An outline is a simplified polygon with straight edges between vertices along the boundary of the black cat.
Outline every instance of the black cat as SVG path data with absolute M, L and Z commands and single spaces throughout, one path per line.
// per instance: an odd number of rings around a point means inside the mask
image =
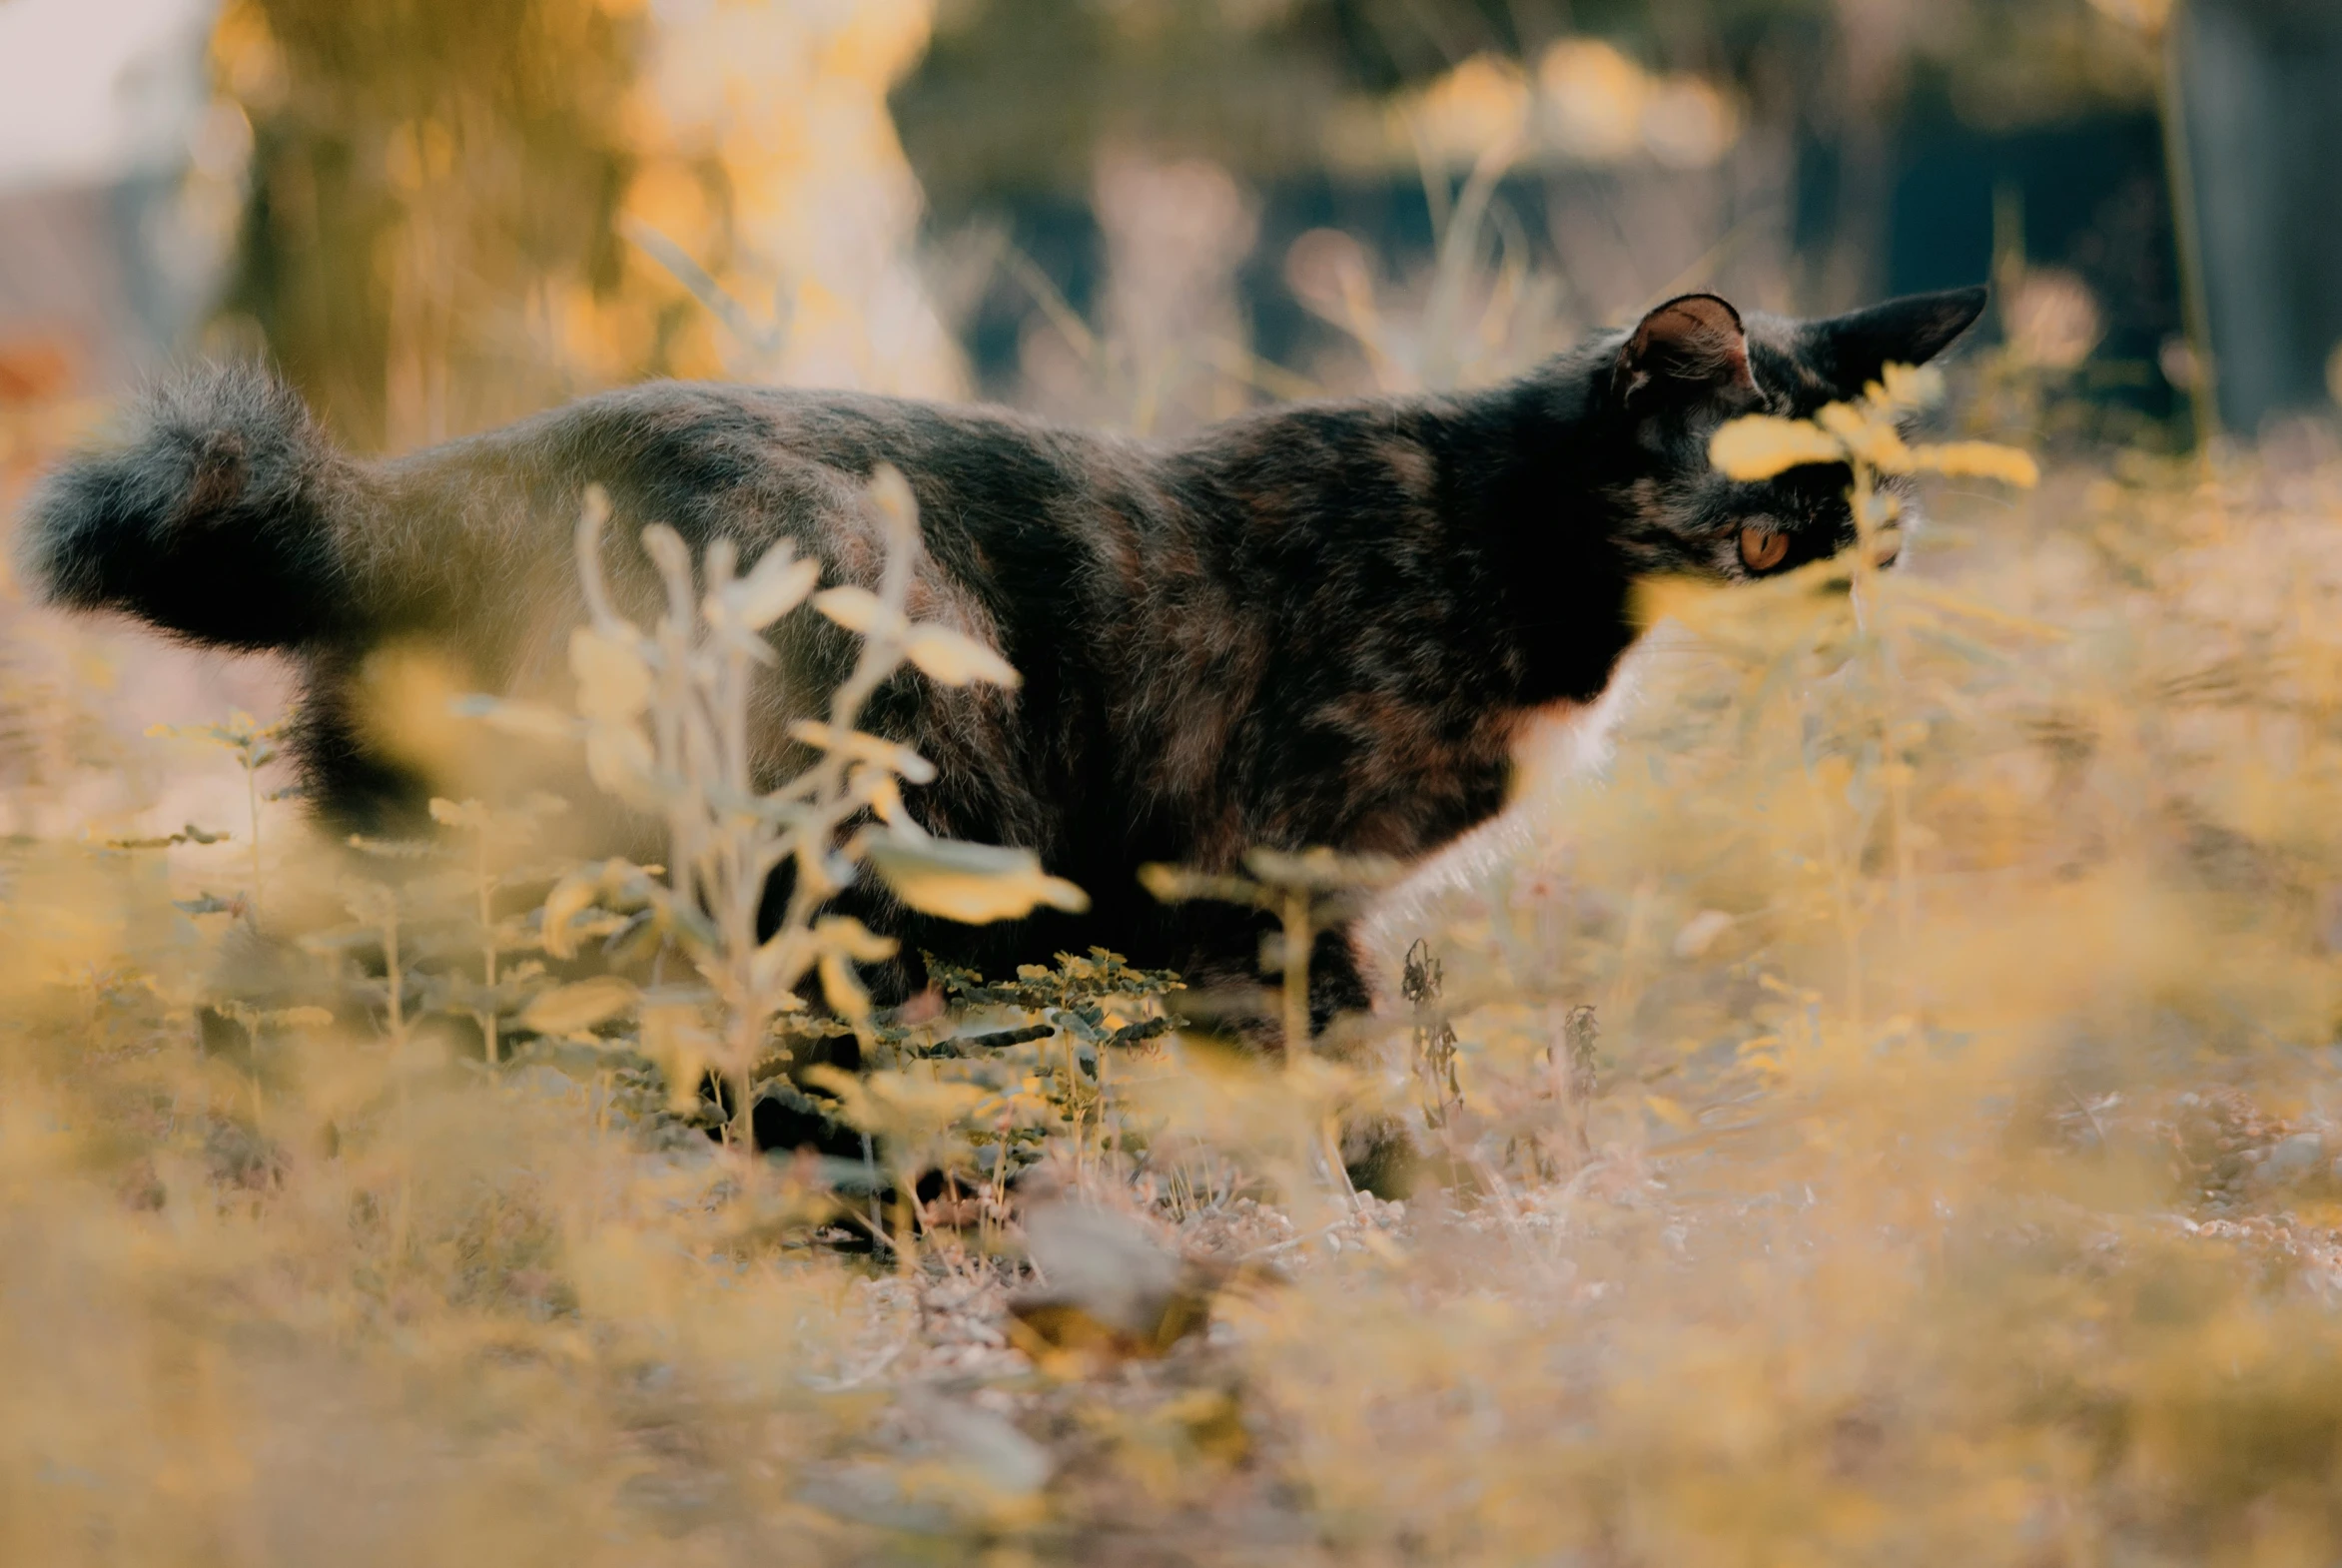
M 922 750 L 940 769 L 909 807 L 935 833 L 1029 847 L 1093 895 L 1091 913 L 976 929 L 916 917 L 867 884 L 844 898 L 873 928 L 979 968 L 1097 943 L 1205 983 L 1251 973 L 1260 931 L 1251 917 L 1208 906 L 1158 906 L 1133 875 L 1147 861 L 1225 869 L 1253 844 L 1421 858 L 1501 808 L 1516 742 L 1537 717 L 1598 699 L 1631 641 L 1628 588 L 1638 574 L 1681 570 L 1729 580 L 1789 569 L 1853 542 L 1845 468 L 1809 465 L 1762 484 L 1728 480 L 1707 462 L 1707 437 L 1727 418 L 1759 409 L 1798 416 L 1859 392 L 1890 362 L 1928 362 L 1973 323 L 1985 300 L 1981 289 L 1907 299 L 1825 322 L 1747 319 L 1714 295 L 1690 295 L 1483 392 L 1276 406 L 1168 444 L 1066 429 L 998 410 L 736 386 L 650 385 L 597 396 L 508 428 L 378 463 L 336 452 L 293 392 L 254 369 L 209 369 L 158 392 L 125 449 L 68 462 L 34 497 L 19 541 L 28 579 L 64 606 L 126 610 L 196 643 L 292 652 L 308 676 L 296 745 L 320 809 L 339 825 L 380 829 L 418 806 L 428 786 L 374 751 L 353 712 L 355 677 L 368 651 L 393 635 L 435 639 L 487 690 L 523 685 L 549 667 L 580 612 L 570 545 L 583 489 L 599 482 L 616 505 L 613 581 L 642 606 L 653 590 L 633 529 L 660 519 L 697 547 L 728 533 L 748 557 L 781 536 L 822 560 L 828 582 L 875 582 L 879 535 L 858 496 L 877 463 L 900 467 L 919 498 L 924 542 L 911 608 L 995 645 L 1026 677 L 1021 691 L 944 689 L 906 672 L 872 703 L 868 727 Z M 806 713 L 847 667 L 847 634 L 805 614 L 784 619 L 762 750 L 775 777 L 790 759 L 778 712 Z M 1314 999 L 1319 1015 L 1368 1000 L 1345 937 L 1333 933 L 1316 956 Z M 883 999 L 917 990 L 916 960 L 874 978 Z

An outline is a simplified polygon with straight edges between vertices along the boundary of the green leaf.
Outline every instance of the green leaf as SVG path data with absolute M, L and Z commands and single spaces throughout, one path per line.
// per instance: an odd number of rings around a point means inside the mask
M 581 1034 L 635 1006 L 640 994 L 632 984 L 615 976 L 601 976 L 554 988 L 533 998 L 517 1019 L 520 1026 L 537 1033 L 561 1036 Z
M 1753 481 L 1769 479 L 1796 466 L 1845 461 L 1846 451 L 1838 437 L 1810 422 L 1759 414 L 1733 419 L 1718 429 L 1710 441 L 1710 459 L 1718 469 L 1734 479 Z
M 1022 676 L 1002 655 L 978 640 L 940 625 L 921 624 L 911 627 L 904 640 L 904 653 L 921 672 L 946 685 L 963 686 L 980 682 L 1013 689 L 1021 685 Z
M 821 573 L 818 560 L 793 558 L 793 547 L 784 540 L 768 549 L 747 574 L 728 590 L 730 611 L 750 630 L 761 630 L 795 608 L 816 588 Z
M 1072 882 L 1046 874 L 1037 856 L 1029 850 L 923 838 L 890 831 L 865 834 L 860 847 L 886 882 L 913 910 L 974 925 L 1023 917 L 1042 904 L 1080 914 L 1090 906 L 1088 896 Z

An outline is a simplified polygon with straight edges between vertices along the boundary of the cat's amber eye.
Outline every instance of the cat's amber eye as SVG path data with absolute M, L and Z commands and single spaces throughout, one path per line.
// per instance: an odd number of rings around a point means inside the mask
M 1751 526 L 1742 528 L 1739 539 L 1739 547 L 1743 561 L 1751 570 L 1762 571 L 1779 565 L 1786 555 L 1789 547 L 1788 535 Z

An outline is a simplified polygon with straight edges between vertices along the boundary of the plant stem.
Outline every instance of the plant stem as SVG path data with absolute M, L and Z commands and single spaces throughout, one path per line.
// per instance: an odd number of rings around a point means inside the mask
M 1282 1028 L 1287 1065 L 1311 1048 L 1311 1024 L 1308 1000 L 1308 966 L 1311 941 L 1309 895 L 1306 889 L 1296 887 L 1286 891 L 1282 909 Z
M 498 1065 L 500 1056 L 498 1021 L 492 996 L 497 980 L 496 936 L 492 910 L 492 883 L 489 875 L 488 834 L 484 823 L 475 828 L 476 859 L 475 869 L 479 923 L 482 931 L 483 986 L 490 995 L 485 1006 L 476 1014 L 482 1031 L 485 1060 L 490 1067 Z
M 2163 69 L 2158 79 L 2157 106 L 2162 125 L 2167 179 L 2176 234 L 2184 330 L 2193 366 L 2188 388 L 2197 458 L 2208 465 L 2220 426 L 2217 399 L 2217 370 L 2211 338 L 2200 215 L 2185 116 L 2185 97 L 2182 89 L 2179 34 L 2184 24 L 2182 6 L 2175 3 L 2165 24 Z
M 243 750 L 244 770 L 247 776 L 252 888 L 251 898 L 248 912 L 251 924 L 258 928 L 262 902 L 262 852 L 260 828 L 260 797 L 252 742 L 248 742 Z

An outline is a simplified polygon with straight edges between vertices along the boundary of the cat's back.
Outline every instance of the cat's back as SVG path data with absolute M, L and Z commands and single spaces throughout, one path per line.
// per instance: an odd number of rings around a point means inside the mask
M 781 475 L 818 469 L 863 482 L 880 464 L 892 464 L 919 482 L 969 495 L 1005 490 L 1030 498 L 1148 467 L 1153 454 L 1140 442 L 1046 421 L 997 405 L 927 401 L 859 392 L 667 381 L 646 383 L 582 398 L 559 409 L 482 437 L 475 458 L 500 445 L 516 456 L 548 457 L 581 472 L 601 467 L 621 481 L 632 475 L 699 489 L 760 484 Z
M 608 490 L 620 518 L 666 521 L 697 543 L 725 531 L 750 544 L 780 531 L 817 538 L 859 531 L 860 495 L 878 466 L 893 465 L 910 479 L 930 549 L 973 571 L 992 558 L 1080 554 L 1105 520 L 1157 514 L 1164 503 L 1161 447 L 1135 438 L 1053 422 L 995 405 L 928 401 L 855 392 L 666 381 L 595 394 L 498 430 L 419 453 L 394 465 L 431 490 L 456 473 L 491 482 L 499 475 L 549 501 L 598 483 Z

